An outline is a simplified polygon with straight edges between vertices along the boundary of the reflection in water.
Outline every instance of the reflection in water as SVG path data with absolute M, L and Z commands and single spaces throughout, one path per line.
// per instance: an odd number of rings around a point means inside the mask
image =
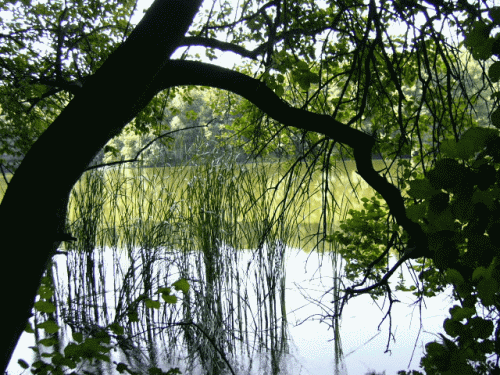
M 299 250 L 287 248 L 278 242 L 273 246 L 264 246 L 256 251 L 236 250 L 222 245 L 219 250 L 223 256 L 231 259 L 231 264 L 217 264 L 216 277 L 207 277 L 206 261 L 202 251 L 181 252 L 173 250 L 134 248 L 127 251 L 107 248 L 85 253 L 69 252 L 67 256 L 57 255 L 53 266 L 58 315 L 66 327 L 60 337 L 63 347 L 68 343 L 72 332 L 81 332 L 85 336 L 99 336 L 100 331 L 114 323 L 121 325 L 125 330 L 119 334 L 111 333 L 111 363 L 102 361 L 86 366 L 87 370 L 100 374 L 117 373 L 115 363 L 126 363 L 132 371 L 144 372 L 150 367 L 159 367 L 165 371 L 176 366 L 185 374 L 230 374 L 227 360 L 235 374 L 308 374 L 308 367 L 321 366 L 321 373 L 333 373 L 333 343 L 326 343 L 330 350 L 322 353 L 311 352 L 311 342 L 319 343 L 315 333 L 303 334 L 299 339 L 289 335 L 289 323 L 295 325 L 304 321 L 310 312 L 306 307 L 312 291 L 302 283 L 304 266 L 308 255 Z M 158 299 L 157 290 L 176 281 L 181 277 L 187 277 L 192 288 L 185 297 L 178 291 L 179 301 L 175 304 L 162 303 L 160 309 L 148 308 L 138 302 L 145 295 L 154 300 Z M 89 286 L 89 271 L 98 281 Z M 294 272 L 286 277 L 285 267 L 290 267 Z M 132 314 L 137 314 L 138 320 L 132 323 Z M 325 273 L 324 280 L 332 280 Z M 318 293 L 329 287 L 325 285 Z M 77 278 L 75 272 L 82 272 Z M 287 316 L 293 318 L 288 323 Z

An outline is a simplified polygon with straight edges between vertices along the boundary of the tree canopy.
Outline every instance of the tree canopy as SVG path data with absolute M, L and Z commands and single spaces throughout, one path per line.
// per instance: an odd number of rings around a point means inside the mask
M 329 233 L 326 224 L 322 229 L 325 238 L 345 245 L 341 255 L 348 259 L 361 244 L 367 245 L 346 276 L 353 283 L 338 296 L 345 301 L 359 293 L 392 296 L 387 281 L 402 264 L 411 261 L 420 278 L 412 292 L 420 299 L 453 284 L 457 302 L 443 328 L 453 338 L 430 344 L 423 364 L 427 373 L 456 373 L 456 368 L 477 374 L 469 362 L 481 362 L 483 369 L 498 368 L 498 363 L 486 363 L 487 356 L 498 353 L 498 274 L 498 228 L 500 217 L 498 178 L 500 114 L 496 84 L 500 79 L 500 33 L 500 9 L 485 1 L 350 0 L 340 1 L 205 1 L 156 0 L 136 27 L 129 22 L 136 5 L 133 1 L 48 1 L 1 1 L 0 46 L 0 153 L 22 159 L 19 165 L 4 156 L 1 170 L 14 173 L 0 207 L 0 222 L 8 267 L 17 269 L 15 277 L 4 271 L 2 285 L 29 285 L 25 295 L 10 289 L 4 298 L 14 302 L 7 318 L 13 322 L 2 338 L 4 368 L 10 359 L 11 350 L 28 319 L 45 265 L 61 241 L 68 240 L 64 227 L 69 192 L 100 151 L 110 158 L 117 150 L 109 140 L 126 130 L 156 137 L 173 130 L 173 122 L 163 121 L 176 94 L 190 106 L 197 98 L 190 86 L 206 86 L 230 92 L 213 94 L 228 100 L 212 109 L 218 115 L 230 108 L 231 122 L 222 122 L 235 147 L 246 147 L 248 152 L 286 152 L 328 174 L 347 157 L 355 160 L 358 174 L 380 195 L 365 203 L 366 211 L 353 212 L 342 233 Z M 216 64 L 219 52 L 230 52 L 242 60 L 233 70 Z M 372 157 L 382 157 L 386 166 L 381 170 L 374 170 Z M 400 256 L 396 266 L 389 268 L 388 258 L 392 251 Z M 476 307 L 482 304 L 490 311 L 487 317 L 478 315 Z M 325 200 L 335 200 L 325 179 Z M 32 260 L 28 266 L 22 254 L 29 254 Z M 413 163 L 401 158 L 412 154 Z M 196 116 L 206 116 L 200 108 Z

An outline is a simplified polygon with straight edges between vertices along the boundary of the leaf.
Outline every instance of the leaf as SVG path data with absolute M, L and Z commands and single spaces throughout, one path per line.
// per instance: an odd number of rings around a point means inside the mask
M 172 284 L 177 291 L 181 291 L 185 294 L 187 294 L 189 290 L 190 286 L 187 280 L 183 278 L 180 279 Z
M 58 340 L 55 338 L 47 338 L 39 341 L 40 344 L 44 346 L 49 347 L 54 345 L 57 344 Z
M 40 328 L 45 330 L 49 334 L 57 332 L 60 328 L 55 322 L 51 320 L 48 320 L 44 322 L 37 325 L 37 328 Z
M 445 156 L 453 158 L 457 158 L 458 156 L 457 142 L 451 139 L 442 142 L 440 146 L 440 150 L 443 154 Z
M 462 180 L 466 176 L 467 169 L 455 159 L 448 158 L 444 158 L 437 161 L 435 165 L 434 169 L 428 172 L 427 177 L 430 183 L 434 188 L 439 190 L 444 189 L 448 190 L 456 187 Z
M 26 332 L 29 333 L 34 333 L 34 331 L 32 327 L 30 322 L 27 322 L 25 329 Z
M 139 317 L 137 312 L 135 311 L 127 313 L 127 317 L 128 317 L 130 322 L 139 322 Z
M 152 300 L 150 299 L 146 299 L 145 302 L 146 307 L 148 308 L 152 308 L 159 309 L 160 307 L 161 306 L 159 301 Z
M 73 332 L 72 335 L 73 338 L 76 342 L 81 343 L 83 340 L 83 334 L 80 332 Z
M 124 363 L 121 362 L 117 364 L 116 369 L 119 373 L 129 372 L 128 371 L 128 366 Z
M 477 311 L 473 308 L 461 307 L 457 305 L 456 305 L 449 309 L 450 315 L 451 315 L 453 320 L 460 321 L 471 318 L 476 312 Z
M 23 369 L 28 369 L 30 367 L 28 363 L 25 361 L 21 359 L 20 360 L 19 358 L 18 363 Z
M 492 113 L 490 118 L 492 123 L 495 127 L 500 129 L 500 108 L 496 108 Z
M 162 297 L 165 302 L 170 304 L 174 304 L 177 303 L 177 297 L 174 295 L 172 295 L 162 294 Z
M 461 273 L 458 271 L 454 269 L 447 269 L 446 272 L 445 276 L 446 280 L 450 283 L 458 286 L 464 283 L 465 281 Z
M 500 7 L 493 7 L 489 10 L 488 14 L 491 20 L 495 22 L 498 26 L 500 23 Z
M 35 309 L 41 312 L 49 314 L 55 312 L 56 309 L 54 305 L 50 302 L 40 300 L 42 301 L 37 301 L 34 305 Z
M 495 61 L 490 67 L 488 71 L 488 74 L 492 82 L 498 82 L 500 79 L 500 61 Z
M 484 340 L 489 338 L 492 334 L 494 329 L 494 325 L 492 321 L 487 319 L 484 319 L 480 317 L 475 317 L 471 319 L 471 326 L 472 334 L 473 336 Z
M 475 21 L 470 31 L 466 34 L 465 39 L 465 45 L 468 47 L 478 47 L 482 45 L 487 39 L 489 35 L 489 29 L 484 21 Z
M 123 335 L 124 333 L 124 328 L 120 325 L 118 323 L 114 323 L 110 325 L 109 326 L 109 327 L 113 333 L 117 334 L 118 335 Z
M 412 198 L 419 199 L 423 199 L 428 198 L 440 192 L 433 187 L 428 179 L 417 179 L 409 181 L 410 189 L 408 193 Z
M 50 286 L 46 285 L 41 285 L 38 291 L 38 293 L 40 296 L 40 298 L 47 300 L 51 298 L 54 292 L 52 288 Z
M 477 285 L 478 294 L 484 306 L 492 306 L 495 302 L 495 295 L 498 291 L 498 283 L 495 279 L 491 278 L 483 278 Z
M 447 318 L 444 322 L 443 327 L 445 331 L 448 335 L 452 337 L 456 337 L 460 335 L 463 331 L 464 327 L 464 325 L 458 321 Z
M 459 155 L 462 159 L 467 160 L 475 156 L 476 153 L 480 151 L 491 141 L 498 137 L 498 131 L 494 129 L 483 128 L 479 127 L 475 127 L 467 130 L 462 136 L 457 144 L 457 150 Z
M 485 268 L 481 266 L 475 269 L 472 276 L 472 281 L 476 282 L 486 276 L 486 268 Z

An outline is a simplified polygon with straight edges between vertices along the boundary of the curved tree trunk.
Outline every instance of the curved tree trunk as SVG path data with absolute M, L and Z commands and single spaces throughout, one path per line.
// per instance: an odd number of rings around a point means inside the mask
M 13 349 L 29 317 L 39 283 L 47 262 L 62 239 L 58 234 L 64 226 L 68 196 L 73 186 L 96 154 L 114 136 L 161 90 L 177 85 L 201 85 L 215 87 L 234 92 L 252 102 L 271 117 L 285 125 L 321 133 L 353 148 L 357 170 L 367 183 L 382 195 L 399 224 L 416 240 L 418 249 L 427 249 L 427 239 L 420 226 L 407 218 L 401 192 L 375 171 L 371 159 L 374 140 L 371 136 L 343 124 L 330 117 L 291 107 L 264 84 L 243 74 L 216 66 L 198 62 L 169 60 L 170 56 L 180 44 L 200 5 L 201 0 L 156 0 L 127 41 L 114 52 L 97 72 L 85 84 L 81 92 L 64 110 L 42 135 L 26 156 L 11 182 L 0 206 L 0 224 L 5 268 L 1 275 L 6 316 L 1 343 L 3 369 L 7 366 Z M 404 257 L 386 274 L 381 282 L 385 282 L 403 261 L 411 257 L 411 253 Z
M 157 74 L 178 46 L 188 29 L 201 4 L 201 0 L 156 0 L 129 38 L 109 57 L 95 75 L 88 79 L 81 91 L 68 105 L 31 148 L 12 179 L 0 206 L 0 226 L 4 268 L 0 274 L 4 317 L 1 336 L 2 370 L 6 369 L 13 351 L 30 315 L 41 277 L 53 253 L 63 238 L 59 234 L 64 225 L 68 197 L 72 188 L 96 153 L 132 119 L 151 100 L 155 93 L 150 88 Z

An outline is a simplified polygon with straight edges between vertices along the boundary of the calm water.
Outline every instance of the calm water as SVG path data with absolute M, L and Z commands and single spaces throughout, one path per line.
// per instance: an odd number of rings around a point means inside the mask
M 391 342 L 392 353 L 384 353 L 388 339 L 388 319 L 377 329 L 389 305 L 380 299 L 377 304 L 365 296 L 352 299 L 344 310 L 341 333 L 344 359 L 341 374 L 365 374 L 369 369 L 394 374 L 399 370 L 407 368 L 416 345 L 411 369 L 417 369 L 424 344 L 434 339 L 433 333 L 442 332 L 442 322 L 450 306 L 443 296 L 426 300 L 427 308 L 422 306 L 422 322 L 418 306 L 414 308 L 407 305 L 412 296 L 399 292 L 395 295 L 402 303 L 393 305 L 392 318 L 394 338 Z M 285 248 L 285 270 L 284 277 L 287 325 L 287 353 L 283 355 L 279 366 L 283 374 L 295 375 L 304 374 L 334 374 L 334 347 L 332 330 L 327 328 L 330 321 L 320 322 L 320 316 L 330 314 L 331 296 L 323 294 L 332 287 L 332 266 L 328 257 L 321 258 L 318 254 L 309 254 L 297 249 Z M 255 302 L 260 298 L 256 293 L 266 287 L 259 284 L 258 270 L 253 253 L 249 251 L 239 251 L 237 267 L 247 279 L 241 281 L 240 290 L 233 293 L 246 294 L 248 312 L 257 317 L 264 309 Z M 119 260 L 123 273 L 131 264 L 131 259 L 124 255 L 122 259 L 114 259 L 110 248 L 100 252 L 96 259 L 102 256 L 104 280 L 109 318 L 113 318 L 115 304 L 119 299 L 113 292 L 120 281 L 113 277 Z M 252 351 L 230 359 L 236 374 L 259 374 L 270 373 L 270 355 L 264 350 L 259 350 L 254 342 Z M 56 255 L 56 266 L 59 282 L 58 289 L 62 297 L 68 293 L 67 262 L 73 267 L 83 266 L 74 254 L 68 256 Z M 32 352 L 28 347 L 33 345 L 33 336 L 25 333 L 17 348 L 9 369 L 9 375 L 23 373 L 17 362 L 19 357 L 29 362 Z M 162 269 L 162 262 L 168 262 L 168 258 L 157 262 L 154 272 L 159 279 L 168 277 L 170 283 L 176 280 L 176 269 L 173 263 Z M 186 365 L 185 352 L 178 350 L 177 359 L 170 363 L 184 370 Z M 259 336 L 255 333 L 264 328 L 258 322 L 247 328 L 250 338 Z M 112 361 L 126 361 L 117 353 L 112 352 Z M 161 367 L 168 369 L 166 363 L 160 352 L 158 360 Z M 197 257 L 193 252 L 191 262 L 196 265 Z M 203 374 L 199 367 L 192 374 Z M 103 367 L 103 373 L 110 373 L 110 369 Z M 196 282 L 192 282 L 193 290 L 197 288 Z M 421 321 L 423 326 L 419 336 L 419 329 Z M 407 280 L 411 280 L 406 273 Z

